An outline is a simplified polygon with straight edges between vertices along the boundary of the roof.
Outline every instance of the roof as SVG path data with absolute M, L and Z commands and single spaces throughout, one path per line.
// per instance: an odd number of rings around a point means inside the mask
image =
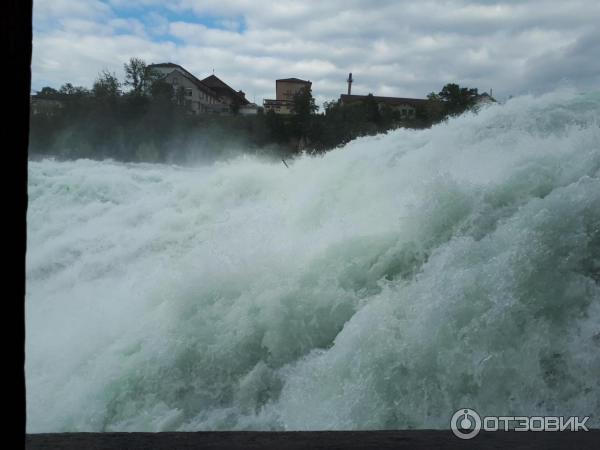
M 168 62 L 166 63 L 153 63 L 147 66 L 148 67 L 176 67 L 184 69 L 179 65 L 174 63 Z
M 404 105 L 416 106 L 422 104 L 428 100 L 424 99 L 407 98 L 395 97 L 391 97 L 373 96 L 374 100 L 378 103 L 383 103 L 393 105 Z M 342 103 L 349 103 L 354 102 L 361 101 L 367 98 L 367 95 L 351 95 L 343 94 L 339 97 Z
M 151 64 L 147 66 L 148 68 L 159 67 L 173 68 L 174 70 L 179 69 L 179 72 L 185 76 L 191 81 L 199 88 L 212 95 L 219 98 L 219 95 L 205 83 L 196 77 L 190 72 L 185 69 L 180 65 L 168 62 L 168 63 Z M 164 76 L 169 76 L 172 72 L 168 74 Z
M 239 99 L 242 105 L 248 104 L 249 102 L 242 91 L 236 91 L 213 74 L 206 78 L 201 81 L 221 95 L 226 93 Z
M 276 82 L 291 82 L 307 84 L 313 84 L 309 81 L 303 80 L 296 78 L 287 78 L 285 79 L 277 79 Z

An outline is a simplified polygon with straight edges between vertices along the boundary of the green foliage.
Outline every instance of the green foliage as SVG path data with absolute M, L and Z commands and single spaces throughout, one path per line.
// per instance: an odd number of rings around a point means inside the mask
M 306 147 L 307 143 L 310 142 L 310 137 L 314 132 L 315 124 L 314 115 L 318 109 L 312 94 L 310 87 L 306 86 L 294 94 L 292 106 L 293 115 L 290 119 L 288 128 L 289 132 L 289 136 L 296 144 L 296 150 L 300 150 Z
M 294 113 L 298 116 L 305 118 L 313 114 L 318 111 L 318 107 L 315 103 L 312 93 L 311 88 L 307 86 L 305 86 L 296 93 L 293 98 L 293 104 L 292 109 Z
M 104 70 L 99 75 L 93 85 L 92 93 L 96 98 L 100 98 L 115 99 L 120 96 L 121 92 L 120 87 L 121 85 L 115 74 Z
M 160 102 L 165 103 L 170 102 L 174 99 L 175 95 L 175 91 L 172 85 L 162 80 L 158 80 L 153 82 L 150 88 L 150 93 L 153 99 Z
M 59 92 L 57 90 L 47 86 L 45 87 L 44 87 L 37 93 L 38 97 L 48 98 L 51 99 L 55 98 L 59 96 Z
M 284 143 L 289 140 L 289 134 L 283 116 L 280 115 L 271 110 L 269 110 L 264 116 L 265 121 L 269 134 L 270 138 L 273 142 L 280 143 Z
M 478 90 L 459 86 L 458 84 L 452 83 L 445 85 L 438 95 L 439 98 L 444 104 L 445 113 L 449 115 L 457 115 L 461 114 L 475 105 L 478 97 Z
M 381 120 L 381 116 L 379 110 L 379 106 L 375 100 L 373 94 L 369 93 L 363 102 L 364 108 L 365 108 L 366 120 L 375 124 L 379 124 Z
M 64 96 L 82 97 L 90 94 L 89 90 L 84 87 L 80 86 L 74 86 L 70 83 L 66 83 L 61 86 L 58 93 Z
M 430 124 L 438 123 L 446 117 L 445 112 L 445 107 L 443 102 L 439 95 L 433 92 L 428 94 L 426 102 L 422 105 L 418 107 L 416 112 L 417 118 L 421 123 Z
M 131 87 L 131 94 L 135 96 L 140 96 L 147 93 L 154 81 L 156 81 L 160 78 L 160 74 L 154 70 L 150 69 L 143 59 L 132 57 L 129 62 L 124 64 L 125 78 L 125 85 Z

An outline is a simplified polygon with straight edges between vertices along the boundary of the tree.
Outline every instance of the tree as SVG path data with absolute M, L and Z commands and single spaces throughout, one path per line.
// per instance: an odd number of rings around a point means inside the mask
M 80 86 L 74 86 L 70 83 L 66 83 L 59 88 L 59 93 L 63 95 L 81 97 L 89 94 L 89 90 L 84 87 Z
M 66 116 L 71 117 L 71 118 L 87 114 L 89 108 L 90 92 L 87 88 L 80 86 L 74 86 L 70 83 L 65 83 L 60 87 L 58 100 L 62 102 L 64 106 L 62 110 Z
M 291 119 L 291 134 L 298 139 L 298 146 L 299 148 L 305 145 L 311 127 L 312 117 L 318 109 L 318 107 L 315 103 L 310 87 L 304 86 L 293 96 L 292 110 L 294 115 Z
M 132 92 L 136 95 L 141 95 L 143 90 L 144 84 L 144 75 L 146 71 L 146 64 L 143 60 L 138 58 L 132 57 L 129 62 L 124 64 L 125 78 L 125 85 L 132 87 Z
M 402 121 L 404 117 L 402 116 L 401 112 L 397 109 L 392 108 L 389 104 L 383 104 L 379 112 L 380 116 L 380 126 L 385 130 L 395 127 L 398 123 Z
M 441 98 L 438 94 L 432 92 L 427 95 L 427 99 L 425 103 L 417 108 L 417 117 L 427 125 L 439 122 L 445 118 L 445 106 Z
M 317 112 L 319 107 L 315 103 L 312 93 L 311 88 L 307 86 L 302 88 L 294 95 L 293 100 L 292 111 L 298 116 L 307 117 Z
M 120 87 L 121 85 L 114 73 L 112 74 L 106 70 L 103 70 L 98 76 L 96 80 L 93 85 L 92 94 L 97 98 L 101 98 L 114 99 L 120 96 L 121 92 Z
M 335 109 L 338 107 L 338 101 L 336 100 L 333 100 L 329 101 L 325 101 L 323 104 L 323 110 L 325 113 L 325 115 L 332 114 L 334 114 Z
M 368 121 L 377 124 L 381 123 L 381 115 L 379 110 L 379 106 L 373 95 L 370 92 L 363 101 L 363 105 L 365 109 L 366 119 Z
M 150 92 L 153 99 L 163 102 L 171 102 L 175 96 L 175 92 L 172 85 L 163 80 L 156 80 L 150 87 Z
M 158 80 L 160 78 L 160 74 L 148 67 L 144 60 L 135 57 L 131 57 L 129 63 L 124 63 L 125 77 L 125 85 L 132 87 L 132 94 L 136 96 L 140 96 L 147 93 L 154 81 Z
M 444 105 L 446 113 L 450 115 L 458 115 L 475 105 L 478 97 L 478 89 L 472 89 L 464 87 L 461 87 L 457 84 L 452 83 L 445 85 L 438 95 Z
M 283 143 L 290 138 L 289 137 L 285 122 L 280 115 L 276 114 L 273 110 L 269 110 L 264 116 L 267 130 L 268 130 L 271 140 L 278 143 Z
M 39 97 L 52 98 L 56 98 L 59 94 L 59 93 L 56 89 L 46 86 L 41 89 L 37 94 Z

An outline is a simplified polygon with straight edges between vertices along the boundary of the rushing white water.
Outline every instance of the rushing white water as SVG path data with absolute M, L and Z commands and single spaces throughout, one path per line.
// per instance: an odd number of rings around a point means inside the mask
M 451 414 L 460 407 L 472 407 L 483 415 L 592 415 L 588 426 L 600 424 L 600 93 L 559 92 L 536 98 L 523 96 L 423 131 L 400 130 L 381 136 L 360 139 L 321 157 L 302 157 L 286 166 L 245 157 L 200 168 L 96 162 L 29 162 L 26 323 L 27 432 L 204 430 L 209 429 L 337 429 L 448 428 Z

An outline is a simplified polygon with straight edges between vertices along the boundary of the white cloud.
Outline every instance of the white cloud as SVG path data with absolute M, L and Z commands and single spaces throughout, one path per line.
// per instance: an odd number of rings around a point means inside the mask
M 551 89 L 565 79 L 582 88 L 600 88 L 597 67 L 599 38 L 600 3 L 595 0 L 575 0 L 567 2 L 548 0 L 513 1 L 427 0 L 417 1 L 305 0 L 178 0 L 165 4 L 156 0 L 126 1 L 122 0 L 96 1 L 37 0 L 34 9 L 33 89 L 48 84 L 56 86 L 68 81 L 90 86 L 98 72 L 105 68 L 121 74 L 123 63 L 131 56 L 142 57 L 149 62 L 170 61 L 179 63 L 202 78 L 212 72 L 258 101 L 274 96 L 275 78 L 294 76 L 313 80 L 313 93 L 319 102 L 337 97 L 346 90 L 345 77 L 352 71 L 355 81 L 352 92 L 407 96 L 424 96 L 451 81 L 486 90 L 492 87 L 500 97 L 527 91 Z M 118 13 L 124 8 L 129 12 L 125 18 Z

